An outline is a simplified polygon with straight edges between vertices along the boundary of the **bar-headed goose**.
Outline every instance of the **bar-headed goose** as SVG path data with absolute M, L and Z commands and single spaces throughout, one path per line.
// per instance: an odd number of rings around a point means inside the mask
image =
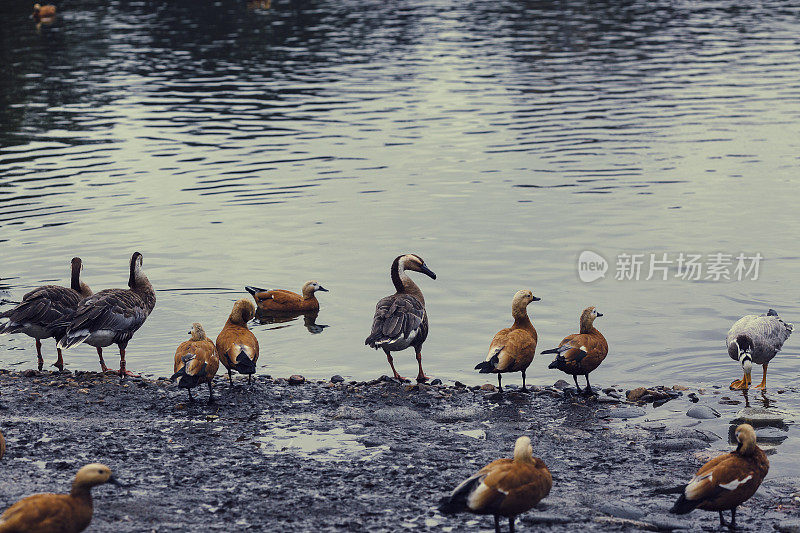
M 254 318 L 256 310 L 255 305 L 249 300 L 243 298 L 235 302 L 232 310 L 226 323 L 216 339 L 216 348 L 219 359 L 228 371 L 229 381 L 232 385 L 232 371 L 235 370 L 241 374 L 247 374 L 249 383 L 256 370 L 256 364 L 259 354 L 259 344 L 257 338 L 248 328 L 248 322 Z
M 756 445 L 756 437 L 753 427 L 748 424 L 742 424 L 736 428 L 737 447 L 735 451 L 721 455 L 707 462 L 684 488 L 679 498 L 670 511 L 676 514 L 686 514 L 697 508 L 705 510 L 718 512 L 721 526 L 728 526 L 733 530 L 736 526 L 736 508 L 751 497 L 756 491 L 769 471 L 769 462 L 764 452 Z M 731 523 L 726 523 L 723 514 L 725 510 L 731 510 Z
M 510 532 L 514 533 L 514 525 L 516 516 L 531 509 L 550 493 L 552 486 L 552 477 L 544 462 L 540 458 L 533 457 L 530 439 L 522 435 L 515 443 L 513 459 L 501 459 L 493 461 L 456 487 L 450 496 L 441 500 L 439 510 L 446 514 L 465 512 L 483 515 L 494 515 L 495 532 L 500 533 L 500 517 L 508 517 Z
M 25 294 L 21 303 L 14 308 L 0 314 L 0 334 L 23 333 L 35 339 L 38 361 L 38 368 L 41 372 L 43 366 L 43 359 L 41 349 L 41 339 L 54 337 L 57 343 L 67 330 L 63 324 L 75 310 L 82 299 L 92 295 L 91 290 L 80 278 L 83 266 L 80 258 L 76 257 L 71 260 L 71 288 L 52 285 L 41 286 Z M 57 347 L 58 358 L 54 366 L 63 371 L 63 358 L 61 348 Z
M 203 383 L 207 383 L 209 391 L 209 403 L 213 402 L 212 381 L 219 368 L 219 359 L 216 353 L 215 343 L 208 339 L 202 325 L 195 322 L 189 332 L 191 336 L 190 340 L 182 342 L 176 350 L 174 358 L 174 373 L 171 379 L 177 382 L 178 387 L 187 389 L 191 402 L 192 399 L 191 389 Z
M 376 306 L 371 333 L 365 340 L 365 344 L 377 349 L 383 349 L 395 378 L 402 381 L 406 379 L 399 375 L 394 366 L 391 351 L 400 351 L 413 346 L 415 350 L 419 368 L 417 382 L 428 381 L 423 371 L 421 361 L 422 357 L 421 348 L 428 335 L 428 318 L 425 307 L 425 301 L 421 290 L 406 273 L 406 270 L 421 272 L 435 280 L 437 276 L 425 264 L 422 258 L 414 254 L 406 254 L 396 257 L 392 264 L 390 274 L 397 292 L 380 300 Z
M 512 315 L 514 322 L 511 327 L 500 330 L 494 337 L 490 344 L 489 351 L 484 362 L 478 364 L 475 369 L 483 373 L 496 373 L 498 377 L 498 388 L 502 393 L 501 374 L 520 371 L 522 375 L 522 387 L 523 391 L 527 390 L 525 384 L 526 371 L 533 360 L 535 353 L 538 337 L 537 333 L 530 320 L 527 311 L 528 303 L 541 300 L 529 290 L 520 290 L 515 295 L 512 301 Z
M 92 520 L 93 507 L 91 487 L 107 483 L 122 486 L 114 477 L 110 469 L 104 465 L 95 463 L 86 465 L 78 470 L 69 494 L 37 494 L 26 497 L 12 505 L 0 517 L 0 533 L 9 533 L 24 532 L 29 533 L 80 532 L 86 529 Z
M 793 325 L 785 322 L 780 318 L 775 310 L 769 309 L 768 313 L 763 315 L 746 315 L 733 324 L 727 335 L 726 344 L 729 355 L 732 359 L 738 361 L 742 366 L 744 374 L 742 379 L 731 382 L 730 389 L 748 389 L 751 383 L 751 371 L 753 363 L 763 365 L 763 376 L 760 384 L 756 388 L 765 389 L 768 364 L 781 348 L 793 330 Z
M 271 290 L 263 289 L 251 286 L 244 287 L 254 298 L 258 307 L 258 311 L 265 313 L 290 313 L 315 311 L 319 310 L 319 302 L 314 294 L 318 291 L 327 292 L 329 291 L 314 280 L 305 283 L 302 288 L 301 295 L 288 290 L 278 289 Z
M 82 343 L 94 346 L 97 350 L 102 371 L 108 373 L 103 357 L 102 348 L 114 344 L 118 345 L 120 353 L 120 367 L 118 373 L 122 376 L 134 374 L 126 370 L 125 353 L 126 346 L 134 334 L 143 324 L 154 308 L 156 301 L 155 291 L 142 269 L 142 254 L 135 251 L 130 260 L 128 289 L 108 289 L 101 291 L 82 301 L 70 319 L 64 336 L 59 342 L 59 347 L 67 349 Z
M 597 368 L 608 354 L 608 344 L 604 337 L 593 325 L 595 319 L 604 315 L 598 312 L 595 307 L 588 307 L 582 313 L 580 320 L 580 333 L 567 336 L 561 342 L 558 348 L 540 352 L 544 354 L 556 354 L 555 360 L 549 365 L 549 369 L 558 369 L 573 376 L 578 392 L 581 392 L 577 379 L 578 374 L 586 377 L 586 387 L 583 392 L 587 394 L 595 394 L 590 385 L 588 378 L 588 374 Z

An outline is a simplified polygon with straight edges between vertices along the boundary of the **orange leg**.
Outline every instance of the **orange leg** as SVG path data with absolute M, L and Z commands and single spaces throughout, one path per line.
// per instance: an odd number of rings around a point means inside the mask
M 761 383 L 759 385 L 755 386 L 755 388 L 765 390 L 766 388 L 766 380 L 768 363 L 763 364 L 763 375 Z
M 730 386 L 730 390 L 747 390 L 750 385 L 750 375 L 744 374 L 742 379 L 733 381 Z
M 422 355 L 420 350 L 416 350 L 416 357 L 418 364 L 419 369 L 417 378 L 416 379 L 418 383 L 422 383 L 428 381 L 429 378 L 424 374 L 421 361 L 422 359 Z
M 120 347 L 120 368 L 118 372 L 123 379 L 125 376 L 138 377 L 140 376 L 138 375 L 126 370 L 125 349 Z
M 103 373 L 107 373 L 110 371 L 109 370 L 104 361 L 103 355 L 101 346 L 96 348 L 99 357 L 99 361 L 101 366 L 101 372 Z
M 388 350 L 384 349 L 385 353 L 386 353 L 387 359 L 393 372 L 394 377 L 400 381 L 402 382 L 404 381 L 408 381 L 408 379 L 401 376 L 399 374 L 396 370 L 393 364 L 393 358 Z

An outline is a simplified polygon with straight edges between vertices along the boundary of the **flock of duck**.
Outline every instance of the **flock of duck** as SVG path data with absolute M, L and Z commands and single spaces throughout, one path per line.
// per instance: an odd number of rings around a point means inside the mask
M 117 373 L 123 378 L 133 374 L 126 369 L 125 349 L 156 305 L 156 292 L 142 269 L 142 255 L 137 251 L 130 257 L 128 289 L 108 289 L 95 293 L 81 280 L 82 259 L 72 258 L 70 288 L 46 284 L 27 293 L 19 305 L 0 314 L 0 334 L 23 333 L 35 339 L 39 369 L 43 369 L 42 339 L 55 338 L 58 357 L 54 366 L 63 371 L 63 350 L 85 343 L 96 348 L 102 371 Z M 213 401 L 212 381 L 222 363 L 232 384 L 232 371 L 252 377 L 259 354 L 258 340 L 247 326 L 258 310 L 267 313 L 298 313 L 319 311 L 316 291 L 328 292 L 319 283 L 309 280 L 298 294 L 285 290 L 269 290 L 246 286 L 255 301 L 238 299 L 215 342 L 209 340 L 201 323 L 191 325 L 190 339 L 180 344 L 175 352 L 173 381 L 188 391 L 204 383 L 209 387 L 209 401 Z M 496 531 L 500 531 L 500 517 L 506 517 L 513 532 L 516 516 L 529 510 L 550 493 L 552 477 L 543 460 L 534 457 L 530 439 L 523 436 L 516 440 L 513 458 L 494 461 L 464 481 L 439 506 L 443 513 L 467 512 L 494 515 Z M 736 429 L 737 449 L 707 462 L 688 484 L 675 489 L 681 494 L 671 511 L 682 515 L 696 508 L 719 512 L 721 525 L 735 527 L 736 508 L 753 495 L 768 472 L 769 462 L 757 444 L 754 429 L 745 423 Z M 403 254 L 394 259 L 389 272 L 396 292 L 378 301 L 366 345 L 383 350 L 396 380 L 407 381 L 395 369 L 392 353 L 414 347 L 418 368 L 417 382 L 428 381 L 422 367 L 422 347 L 429 333 L 428 320 L 423 292 L 406 272 L 415 271 L 437 279 L 419 255 Z M 118 484 L 106 465 L 92 464 L 79 469 L 69 495 L 42 494 L 26 497 L 0 515 L 0 533 L 40 531 L 83 531 L 92 517 L 90 487 L 109 482 Z M 745 315 L 732 326 L 725 341 L 730 357 L 740 363 L 744 377 L 731 383 L 731 389 L 749 389 L 753 363 L 763 365 L 763 378 L 757 388 L 766 388 L 767 366 L 794 329 L 771 309 L 764 315 Z M 525 392 L 525 374 L 534 357 L 539 337 L 526 311 L 529 303 L 541 300 L 528 290 L 519 290 L 512 299 L 513 324 L 494 335 L 485 359 L 474 368 L 481 373 L 496 373 L 501 393 L 503 373 L 521 372 Z M 594 307 L 586 307 L 579 318 L 579 332 L 565 337 L 558 347 L 540 352 L 555 355 L 549 367 L 573 376 L 578 392 L 594 395 L 588 376 L 606 359 L 609 348 L 605 337 L 593 326 L 596 318 L 604 316 Z M 109 370 L 103 358 L 103 348 L 115 344 L 119 347 L 120 369 Z M 723 510 L 731 510 L 731 523 L 724 521 Z M 577 376 L 584 376 L 587 384 L 581 391 Z M 0 433 L 0 459 L 6 445 Z

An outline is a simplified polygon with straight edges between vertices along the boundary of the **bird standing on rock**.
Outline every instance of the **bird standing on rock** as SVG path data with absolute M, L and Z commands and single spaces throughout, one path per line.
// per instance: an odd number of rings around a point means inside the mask
M 766 382 L 767 368 L 769 363 L 781 349 L 793 330 L 793 325 L 785 322 L 780 318 L 775 310 L 771 309 L 764 315 L 747 315 L 736 321 L 729 331 L 726 340 L 726 346 L 730 357 L 741 364 L 744 374 L 742 379 L 731 383 L 730 388 L 745 390 L 749 388 L 751 383 L 751 371 L 753 363 L 763 365 L 763 376 L 760 384 L 755 388 L 766 389 Z
M 414 347 L 419 368 L 417 382 L 425 382 L 429 378 L 423 373 L 421 348 L 428 335 L 428 317 L 426 311 L 424 298 L 421 290 L 407 274 L 406 270 L 421 272 L 435 280 L 437 275 L 428 268 L 422 258 L 414 254 L 406 254 L 396 257 L 392 264 L 390 271 L 391 278 L 396 290 L 395 294 L 382 298 L 376 306 L 371 333 L 365 340 L 365 344 L 376 349 L 383 349 L 396 380 L 407 381 L 395 369 L 390 351 L 400 351 L 410 347 Z
M 513 533 L 516 516 L 531 509 L 550 493 L 552 486 L 552 477 L 547 467 L 541 459 L 533 457 L 530 439 L 526 436 L 521 436 L 515 443 L 513 459 L 499 459 L 484 467 L 459 485 L 448 498 L 444 498 L 440 503 L 439 509 L 442 513 L 451 514 L 462 512 L 485 515 L 489 514 L 494 515 L 495 532 L 500 533 L 500 517 L 507 517 L 509 521 L 509 531 Z
M 111 471 L 107 466 L 95 463 L 84 466 L 76 473 L 70 494 L 37 494 L 24 498 L 11 506 L 0 516 L 0 533 L 78 533 L 87 528 L 93 515 L 93 503 L 90 489 L 95 486 L 106 483 L 122 486 L 113 476 Z
M 556 359 L 547 367 L 551 369 L 558 369 L 573 376 L 578 393 L 582 392 L 578 384 L 577 375 L 584 375 L 586 379 L 586 387 L 583 392 L 590 395 L 596 394 L 592 389 L 589 383 L 588 374 L 597 368 L 608 354 L 608 345 L 603 335 L 592 325 L 595 319 L 604 315 L 598 312 L 595 307 L 588 307 L 582 313 L 580 320 L 580 333 L 567 336 L 561 342 L 558 348 L 543 351 L 542 354 L 556 354 Z
M 254 334 L 249 330 L 247 325 L 250 320 L 254 318 L 256 310 L 255 305 L 250 300 L 242 298 L 235 303 L 227 321 L 216 340 L 216 350 L 220 361 L 227 369 L 230 383 L 232 384 L 232 370 L 248 375 L 248 384 L 256 370 L 256 364 L 259 354 L 259 343 Z
M 496 373 L 498 377 L 498 388 L 502 393 L 501 374 L 506 373 L 520 371 L 522 375 L 522 390 L 527 391 L 525 384 L 525 374 L 534 357 L 538 338 L 537 333 L 531 322 L 527 312 L 528 303 L 541 300 L 528 290 L 520 290 L 515 295 L 512 301 L 512 315 L 514 322 L 511 327 L 500 330 L 494 337 L 490 345 L 486 360 L 474 368 L 482 373 Z

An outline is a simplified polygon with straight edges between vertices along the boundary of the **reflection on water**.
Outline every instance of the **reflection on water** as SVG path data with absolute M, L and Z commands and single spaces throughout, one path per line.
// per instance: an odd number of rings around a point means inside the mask
M 265 325 L 278 324 L 282 325 L 267 329 L 274 329 L 284 327 L 284 324 L 292 322 L 303 316 L 303 324 L 308 331 L 313 334 L 318 334 L 323 332 L 325 328 L 330 326 L 327 324 L 317 324 L 316 321 L 320 312 L 300 313 L 266 313 L 259 309 L 253 323 Z

